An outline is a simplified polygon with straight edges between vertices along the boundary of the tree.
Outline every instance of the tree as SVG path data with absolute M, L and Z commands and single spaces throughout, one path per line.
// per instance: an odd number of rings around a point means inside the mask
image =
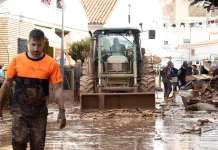
M 88 37 L 86 38 L 85 38 L 79 41 L 73 42 L 70 47 L 69 54 L 73 60 L 81 59 L 83 63 L 85 58 L 86 59 L 87 59 L 89 51 L 90 51 L 89 41 L 90 41 Z

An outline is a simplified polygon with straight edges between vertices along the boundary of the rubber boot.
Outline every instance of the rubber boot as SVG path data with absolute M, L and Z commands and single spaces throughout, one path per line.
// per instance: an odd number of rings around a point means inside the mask
M 78 101 L 77 90 L 78 89 L 74 89 L 74 101 Z
M 175 105 L 176 101 L 176 94 L 177 94 L 174 90 L 172 98 L 172 103 L 174 103 Z
M 164 97 L 164 103 L 166 103 L 167 105 L 168 101 L 168 97 Z
M 80 101 L 80 89 L 78 87 L 77 92 L 77 100 Z

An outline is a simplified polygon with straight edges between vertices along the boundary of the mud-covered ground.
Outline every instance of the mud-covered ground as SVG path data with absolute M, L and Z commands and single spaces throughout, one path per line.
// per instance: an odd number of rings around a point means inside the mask
M 45 148 L 47 150 L 69 150 L 73 149 L 77 150 L 82 149 L 96 149 L 117 150 L 121 149 L 148 150 L 218 150 L 218 114 L 215 112 L 209 113 L 205 111 L 187 112 L 185 111 L 183 106 L 179 97 L 177 97 L 177 105 L 166 107 L 160 107 L 158 103 L 162 100 L 162 95 L 160 92 L 157 97 L 157 111 L 154 113 L 136 108 L 135 110 L 125 110 L 95 111 L 88 113 L 81 113 L 77 103 L 75 108 L 68 100 L 66 114 L 68 122 L 66 128 L 59 130 L 56 121 L 58 110 L 55 104 L 50 104 L 49 109 L 47 133 Z M 4 117 L 0 121 L 0 150 L 12 149 L 11 142 L 11 117 L 8 112 L 4 111 Z

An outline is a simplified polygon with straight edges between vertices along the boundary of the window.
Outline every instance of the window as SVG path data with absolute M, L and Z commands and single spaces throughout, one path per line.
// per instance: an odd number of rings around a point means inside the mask
M 164 45 L 168 45 L 168 41 L 164 41 Z
M 190 43 L 190 39 L 183 39 L 183 43 Z
M 62 9 L 62 1 L 61 0 L 57 0 L 57 8 Z
M 47 5 L 51 5 L 51 1 L 53 0 L 41 0 L 41 3 Z
M 110 50 L 111 46 L 114 45 L 114 40 L 115 38 L 119 41 L 116 42 L 120 41 L 118 42 L 126 47 L 125 48 L 129 49 L 133 49 L 134 38 L 133 34 L 125 35 L 127 34 L 122 33 L 118 34 L 112 33 L 105 35 L 99 35 L 99 46 L 103 45 L 104 49 L 106 50 Z
M 25 39 L 18 38 L 18 54 L 24 52 L 28 51 L 27 40 Z

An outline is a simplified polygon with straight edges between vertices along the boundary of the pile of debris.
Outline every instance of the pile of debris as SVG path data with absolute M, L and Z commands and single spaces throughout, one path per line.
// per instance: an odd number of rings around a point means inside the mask
M 136 118 L 147 118 L 154 117 L 155 115 L 154 113 L 148 110 L 141 110 L 140 108 L 136 108 L 132 110 L 128 109 L 122 109 L 104 110 L 95 110 L 88 112 L 82 112 L 79 110 L 72 112 L 69 113 L 73 114 L 77 114 L 77 117 L 81 119 L 112 119 L 127 118 L 131 117 Z
M 183 98 L 182 99 L 183 103 L 187 111 L 188 110 L 199 111 L 203 110 L 212 111 L 217 111 L 216 105 L 217 107 L 218 105 L 218 97 L 214 89 L 211 88 L 210 83 L 211 82 L 207 83 L 201 80 L 197 80 L 199 81 L 191 81 L 183 87 L 181 87 L 181 90 L 185 90 L 190 92 L 190 95 L 188 96 L 179 95 Z M 194 89 L 191 89 L 192 88 Z

